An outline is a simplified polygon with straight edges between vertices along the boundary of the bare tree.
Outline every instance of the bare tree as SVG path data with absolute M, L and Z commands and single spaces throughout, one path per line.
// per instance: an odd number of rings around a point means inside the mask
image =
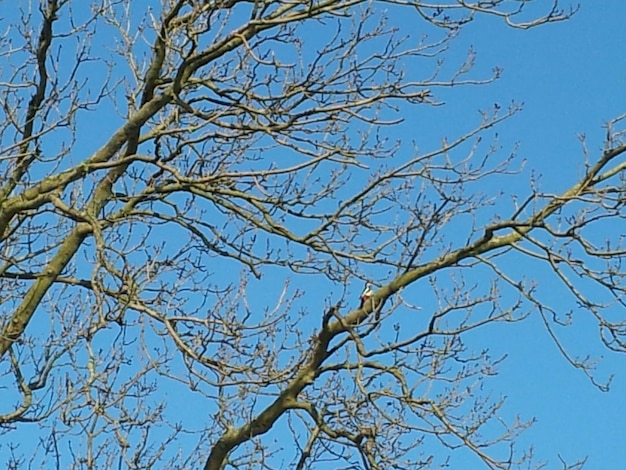
M 499 73 L 483 78 L 473 71 L 473 53 L 453 71 L 441 64 L 460 28 L 480 14 L 521 29 L 567 18 L 571 13 L 555 5 L 538 14 L 534 2 L 496 1 L 234 1 L 163 0 L 159 7 L 152 2 L 43 0 L 23 5 L 3 27 L 0 69 L 0 184 L 0 357 L 2 455 L 10 468 L 430 468 L 444 464 L 455 449 L 464 448 L 490 468 L 512 468 L 532 461 L 532 454 L 516 447 L 516 438 L 529 422 L 500 420 L 501 403 L 481 388 L 485 378 L 496 373 L 499 359 L 466 346 L 465 333 L 498 322 L 516 322 L 537 311 L 565 358 L 595 381 L 592 363 L 577 361 L 559 337 L 563 308 L 546 303 L 534 285 L 507 267 L 523 258 L 552 273 L 597 323 L 607 348 L 624 352 L 624 321 L 605 314 L 607 307 L 623 303 L 623 243 L 618 229 L 599 239 L 594 228 L 624 222 L 623 115 L 609 123 L 604 152 L 586 156 L 583 176 L 562 194 L 549 194 L 533 183 L 530 193 L 506 204 L 484 190 L 485 181 L 515 173 L 515 159 L 480 140 L 519 109 L 494 106 L 470 132 L 460 132 L 431 151 L 414 150 L 412 155 L 388 133 L 407 113 L 437 105 L 446 87 L 489 84 Z M 352 285 L 374 280 L 374 294 L 359 307 Z M 420 35 L 393 27 L 394 15 L 412 15 Z M 299 289 L 314 283 L 329 289 L 314 296 Z M 420 309 L 411 292 L 428 290 Z M 37 446 L 29 444 L 23 433 L 37 436 Z

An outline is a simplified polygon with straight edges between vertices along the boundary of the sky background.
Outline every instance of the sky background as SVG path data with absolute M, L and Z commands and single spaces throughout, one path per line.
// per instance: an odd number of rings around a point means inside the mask
M 465 29 L 458 41 L 477 50 L 477 65 L 487 68 L 495 64 L 503 68 L 502 78 L 488 87 L 459 91 L 467 101 L 465 110 L 458 112 L 459 103 L 455 102 L 445 111 L 451 120 L 451 129 L 463 122 L 476 106 L 483 107 L 491 101 L 506 103 L 512 100 L 524 103 L 523 111 L 499 129 L 504 148 L 515 140 L 520 143 L 518 154 L 527 160 L 523 174 L 530 178 L 531 171 L 541 176 L 542 187 L 556 192 L 571 186 L 582 170 L 583 156 L 579 136 L 584 134 L 591 157 L 601 153 L 605 132 L 603 124 L 626 111 L 626 58 L 622 45 L 626 43 L 626 31 L 620 24 L 626 13 L 626 3 L 616 0 L 601 1 L 583 2 L 577 14 L 567 21 L 525 31 L 512 30 L 495 21 L 476 21 Z M 569 464 L 587 455 L 587 469 L 619 468 L 626 460 L 626 358 L 608 352 L 598 345 L 596 324 L 586 321 L 584 312 L 575 311 L 576 333 L 568 338 L 569 344 L 603 358 L 600 377 L 616 374 L 610 392 L 601 394 L 582 374 L 565 363 L 535 315 L 520 324 L 491 327 L 483 334 L 476 335 L 477 344 L 488 340 L 496 357 L 499 353 L 508 355 L 492 385 L 507 397 L 507 410 L 520 413 L 522 417 L 535 417 L 538 422 L 522 435 L 520 442 L 534 445 L 536 458 L 549 462 L 546 468 L 559 468 L 558 454 Z M 525 264 L 522 268 L 529 278 L 545 273 Z M 558 288 L 553 279 L 538 277 L 537 282 L 547 288 Z M 481 464 L 468 461 L 461 468 L 481 468 Z M 616 225 L 614 230 L 623 230 L 623 226 Z
M 438 89 L 434 95 L 446 103 L 439 108 L 425 107 L 402 114 L 405 122 L 389 133 L 403 142 L 400 153 L 408 155 L 415 140 L 423 153 L 438 148 L 443 138 L 451 139 L 473 128 L 481 120 L 478 111 L 488 109 L 497 103 L 504 107 L 513 102 L 523 103 L 523 110 L 497 128 L 503 156 L 514 150 L 525 163 L 519 175 L 485 180 L 491 187 L 482 188 L 489 194 L 503 190 L 524 199 L 530 192 L 530 179 L 538 179 L 541 190 L 555 194 L 572 186 L 584 171 L 584 156 L 580 140 L 583 135 L 591 160 L 601 154 L 606 133 L 604 123 L 626 111 L 626 55 L 623 51 L 626 35 L 622 22 L 626 15 L 626 3 L 618 0 L 601 1 L 585 2 L 570 20 L 527 30 L 513 30 L 495 18 L 479 18 L 465 27 L 446 55 L 446 68 L 462 64 L 470 47 L 476 52 L 476 65 L 471 77 L 486 78 L 494 66 L 502 69 L 501 79 L 487 86 Z M 626 460 L 626 357 L 608 352 L 599 342 L 597 325 L 586 312 L 578 310 L 559 282 L 544 269 L 526 259 L 520 264 L 518 258 L 501 261 L 510 273 L 536 281 L 542 297 L 561 313 L 572 310 L 575 326 L 559 333 L 574 357 L 590 356 L 603 359 L 596 370 L 599 382 L 615 374 L 609 393 L 600 392 L 582 372 L 571 367 L 559 353 L 536 312 L 523 322 L 515 324 L 494 324 L 464 337 L 476 351 L 489 346 L 493 357 L 508 356 L 499 368 L 499 375 L 486 383 L 495 397 L 507 397 L 501 416 L 510 423 L 517 414 L 524 420 L 535 419 L 535 424 L 518 439 L 518 449 L 533 446 L 536 462 L 545 462 L 548 469 L 561 468 L 560 458 L 569 465 L 587 457 L 586 469 L 619 468 Z M 342 287 L 312 278 L 304 287 L 303 303 L 313 310 L 314 300 L 322 292 L 327 304 L 342 295 Z M 423 280 L 405 290 L 403 295 L 427 313 L 432 296 L 427 282 Z M 457 451 L 452 458 L 450 468 L 469 470 L 485 468 L 473 455 Z M 417 23 L 412 15 L 392 15 L 389 20 L 418 37 L 424 34 L 423 24 Z M 485 286 L 493 277 L 477 270 L 467 282 Z M 513 213 L 510 199 L 505 199 L 500 206 L 503 219 Z M 355 300 L 363 286 L 359 280 L 348 286 Z M 384 277 L 383 271 L 372 270 L 371 278 L 377 280 Z M 624 233 L 626 226 L 617 223 L 611 229 Z M 400 324 L 415 320 L 400 316 Z M 312 327 L 318 322 L 317 316 L 312 316 Z M 459 244 L 468 232 L 462 232 Z
M 524 31 L 510 29 L 495 18 L 482 18 L 466 26 L 446 57 L 451 65 L 462 63 L 469 46 L 476 51 L 476 73 L 486 75 L 495 66 L 503 68 L 502 78 L 486 87 L 461 87 L 442 90 L 436 93 L 448 105 L 437 108 L 425 108 L 405 117 L 405 123 L 393 132 L 407 144 L 415 139 L 425 151 L 435 149 L 444 137 L 452 138 L 475 126 L 479 120 L 478 109 L 490 108 L 495 102 L 505 106 L 512 101 L 524 103 L 523 111 L 499 127 L 500 143 L 505 154 L 519 144 L 517 152 L 526 163 L 521 173 L 514 178 L 489 180 L 493 187 L 484 188 L 493 193 L 504 187 L 522 198 L 528 194 L 530 176 L 538 177 L 545 192 L 559 192 L 572 185 L 581 174 L 584 160 L 579 137 L 584 134 L 592 158 L 600 154 L 605 134 L 603 126 L 608 120 L 626 111 L 626 29 L 623 24 L 626 13 L 626 3 L 622 0 L 585 1 L 571 20 Z M 574 311 L 577 326 L 564 334 L 566 341 L 579 353 L 605 357 L 599 368 L 599 379 L 615 374 L 611 390 L 605 394 L 597 390 L 581 372 L 574 369 L 560 356 L 536 314 L 519 324 L 491 325 L 466 337 L 474 348 L 490 347 L 494 356 L 507 355 L 499 370 L 500 375 L 487 382 L 495 396 L 507 397 L 503 417 L 509 420 L 518 413 L 524 419 L 536 418 L 536 423 L 519 438 L 520 447 L 534 445 L 536 460 L 549 462 L 546 468 L 559 468 L 559 454 L 568 464 L 588 456 L 587 469 L 613 469 L 626 461 L 626 358 L 607 352 L 597 341 L 597 327 L 584 312 Z M 537 282 L 540 290 L 554 305 L 559 306 L 563 292 L 553 279 L 530 263 L 517 266 L 513 260 L 506 267 Z M 309 276 L 301 286 L 308 291 L 300 303 L 311 306 L 316 301 L 337 299 L 343 288 Z M 88 123 L 83 137 L 92 140 L 92 147 L 97 147 L 110 135 L 102 130 L 116 125 L 112 118 L 111 122 Z M 418 36 L 424 33 L 414 17 L 392 16 L 405 31 Z M 460 454 L 450 467 L 468 470 L 485 468 L 477 459 Z M 171 413 L 196 413 L 189 401 L 171 400 Z M 424 284 L 416 283 L 407 294 L 416 305 L 426 296 Z M 284 273 L 269 271 L 266 281 L 276 275 L 276 285 L 282 288 Z M 356 281 L 349 287 L 356 302 L 363 283 Z M 175 397 L 180 392 L 173 387 L 164 392 Z M 312 328 L 320 324 L 317 313 L 311 320 Z M 10 2 L 0 0 L 0 15 Z M 264 293 L 268 284 L 250 287 Z M 481 283 L 481 271 L 472 282 Z M 563 300 L 564 311 L 572 305 Z M 323 310 L 319 307 L 309 307 L 316 312 Z M 428 311 L 428 304 L 423 302 L 423 310 Z
M 511 151 L 518 145 L 517 154 L 525 164 L 520 174 L 514 177 L 488 180 L 493 187 L 485 188 L 486 193 L 504 189 L 522 199 L 530 193 L 529 180 L 535 177 L 543 191 L 555 193 L 571 187 L 584 171 L 584 155 L 581 142 L 583 135 L 591 160 L 601 154 L 606 134 L 605 123 L 626 111 L 626 34 L 622 24 L 626 14 L 626 3 L 618 0 L 582 3 L 577 13 L 570 20 L 525 30 L 513 30 L 494 18 L 480 18 L 465 27 L 445 58 L 450 66 L 462 64 L 470 47 L 476 52 L 475 76 L 486 76 L 495 65 L 503 70 L 501 78 L 491 85 L 437 90 L 436 95 L 447 104 L 438 108 L 425 108 L 404 116 L 405 122 L 396 129 L 396 136 L 407 144 L 412 140 L 417 141 L 424 152 L 436 148 L 444 137 L 450 139 L 472 128 L 479 120 L 478 109 L 487 109 L 497 102 L 505 108 L 510 102 L 523 103 L 523 110 L 497 129 L 503 153 Z M 538 283 L 538 291 L 561 313 L 573 309 L 574 327 L 561 332 L 564 341 L 575 357 L 590 356 L 603 359 L 596 371 L 600 382 L 614 374 L 610 392 L 602 393 L 579 371 L 570 366 L 559 353 L 536 313 L 519 324 L 495 324 L 466 336 L 473 348 L 489 347 L 494 357 L 506 355 L 497 377 L 487 382 L 495 397 L 507 397 L 502 416 L 511 420 L 517 414 L 523 419 L 535 418 L 537 422 L 518 439 L 519 447 L 533 447 L 536 462 L 545 462 L 548 469 L 561 468 L 559 457 L 569 464 L 587 458 L 586 469 L 620 468 L 626 460 L 626 357 L 608 352 L 599 342 L 597 325 L 586 312 L 576 308 L 557 280 L 528 260 L 518 265 L 514 261 L 503 261 L 509 271 Z M 417 283 L 403 293 L 428 312 L 428 285 Z M 457 452 L 450 467 L 471 470 L 485 467 L 472 456 Z M 412 16 L 392 17 L 404 30 L 422 34 L 421 25 L 418 29 Z M 338 295 L 338 289 L 322 283 L 313 290 Z M 473 282 L 479 284 L 490 281 L 477 272 Z M 624 233 L 624 223 L 617 223 L 609 229 Z M 502 217 L 512 214 L 511 206 L 504 203 Z M 356 282 L 352 287 L 355 298 L 363 284 Z M 615 312 L 623 318 L 624 311 Z

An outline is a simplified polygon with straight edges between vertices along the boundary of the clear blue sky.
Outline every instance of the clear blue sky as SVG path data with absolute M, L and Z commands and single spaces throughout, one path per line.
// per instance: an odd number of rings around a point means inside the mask
M 626 36 L 623 20 L 626 16 L 626 3 L 619 0 L 583 2 L 578 13 L 568 21 L 526 31 L 512 31 L 494 21 L 478 21 L 466 28 L 459 41 L 475 47 L 478 67 L 502 66 L 504 76 L 495 84 L 469 92 L 459 88 L 445 113 L 452 123 L 441 133 L 453 133 L 455 124 L 461 126 L 474 107 L 486 107 L 492 102 L 506 103 L 512 100 L 524 103 L 524 111 L 500 128 L 501 141 L 505 147 L 515 141 L 520 142 L 519 155 L 527 160 L 524 173 L 527 178 L 532 170 L 541 175 L 542 189 L 556 192 L 570 186 L 581 173 L 583 156 L 578 135 L 585 134 L 590 155 L 599 155 L 605 134 L 603 124 L 626 110 L 626 60 L 623 52 Z M 621 468 L 626 460 L 626 357 L 609 353 L 598 345 L 596 324 L 585 320 L 585 312 L 574 310 L 577 332 L 569 338 L 568 344 L 582 356 L 586 353 L 605 359 L 599 369 L 601 378 L 613 373 L 615 377 L 610 393 L 601 393 L 579 372 L 570 367 L 560 356 L 536 316 L 521 324 L 488 329 L 475 336 L 476 344 L 490 345 L 495 353 L 508 354 L 508 359 L 502 364 L 500 376 L 492 381 L 496 393 L 508 397 L 506 409 L 512 414 L 518 413 L 523 417 L 536 417 L 537 423 L 522 435 L 521 442 L 534 445 L 536 458 L 548 461 L 548 468 L 559 468 L 558 453 L 569 463 L 588 455 L 587 469 Z M 547 289 L 559 289 L 552 279 L 539 277 L 544 271 L 535 271 L 531 264 L 518 268 Z M 459 469 L 483 468 L 465 461 Z M 616 225 L 614 230 L 624 230 L 623 226 Z M 558 307 L 558 293 L 553 297 Z M 571 306 L 563 302 L 564 310 Z
M 591 159 L 601 153 L 605 135 L 604 123 L 626 111 L 626 61 L 624 56 L 626 3 L 619 0 L 584 2 L 571 20 L 524 31 L 512 30 L 493 18 L 484 18 L 467 25 L 446 59 L 452 64 L 461 64 L 470 45 L 476 52 L 476 72 L 488 72 L 494 65 L 503 68 L 502 78 L 486 87 L 446 89 L 442 93 L 446 106 L 434 110 L 430 108 L 415 116 L 404 116 L 408 121 L 397 130 L 398 139 L 418 141 L 424 151 L 472 127 L 477 121 L 477 109 L 486 109 L 496 102 L 504 106 L 513 101 L 523 104 L 523 111 L 497 129 L 504 153 L 519 143 L 518 156 L 527 161 L 521 174 L 505 181 L 495 180 L 486 192 L 504 189 L 523 198 L 528 194 L 531 175 L 539 178 L 544 192 L 558 192 L 570 187 L 582 173 L 584 158 L 579 137 L 584 134 Z M 603 359 L 597 373 L 600 381 L 615 373 L 610 392 L 603 393 L 593 386 L 582 372 L 575 370 L 561 357 L 536 314 L 520 324 L 491 326 L 471 335 L 471 344 L 477 349 L 489 346 L 494 356 L 507 355 L 498 376 L 487 382 L 496 397 L 507 397 L 503 416 L 510 418 L 519 414 L 522 419 L 536 418 L 536 423 L 520 437 L 519 444 L 533 447 L 537 462 L 547 462 L 547 469 L 560 468 L 559 455 L 568 465 L 587 456 L 587 470 L 620 468 L 626 460 L 626 357 L 610 353 L 599 344 L 597 325 L 571 302 L 556 280 L 529 262 L 517 266 L 507 265 L 508 271 L 537 281 L 540 290 L 561 313 L 573 309 L 575 325 L 563 333 L 566 343 L 576 357 L 592 356 Z M 467 470 L 485 468 L 474 458 L 461 454 L 456 456 L 451 467 Z M 406 290 L 416 304 L 429 289 L 427 283 L 419 283 Z M 410 15 L 402 25 L 406 31 L 415 28 Z M 477 271 L 475 283 L 490 282 Z M 624 232 L 624 223 L 613 228 Z M 356 283 L 355 296 L 362 285 Z M 616 312 L 623 318 L 625 312 Z
M 437 91 L 447 104 L 440 108 L 425 108 L 412 115 L 404 115 L 405 123 L 397 128 L 394 135 L 406 144 L 415 139 L 423 152 L 436 148 L 444 137 L 450 139 L 473 127 L 478 121 L 477 109 L 485 109 L 497 102 L 504 107 L 513 101 L 523 104 L 523 111 L 497 129 L 504 154 L 519 144 L 517 153 L 526 163 L 521 174 L 506 180 L 496 179 L 485 192 L 507 191 L 523 198 L 528 195 L 530 176 L 538 178 L 544 192 L 558 192 L 570 187 L 582 173 L 584 158 L 579 137 L 584 134 L 591 158 L 601 153 L 605 135 L 604 123 L 626 111 L 626 62 L 622 51 L 626 36 L 623 20 L 626 16 L 626 3 L 619 0 L 585 2 L 570 20 L 524 31 L 512 30 L 494 18 L 482 18 L 467 26 L 446 57 L 450 64 L 462 64 L 469 46 L 477 53 L 475 76 L 486 76 L 495 65 L 503 69 L 502 77 L 492 85 L 472 88 L 461 87 Z M 470 344 L 478 350 L 489 346 L 494 357 L 508 355 L 499 369 L 499 375 L 486 383 L 496 397 L 507 397 L 502 416 L 510 421 L 518 414 L 523 420 L 535 418 L 537 422 L 519 438 L 520 447 L 534 447 L 535 462 L 546 462 L 548 469 L 561 468 L 559 456 L 569 465 L 587 456 L 587 470 L 618 468 L 626 461 L 626 410 L 623 404 L 626 391 L 626 358 L 606 351 L 599 343 L 597 326 L 584 311 L 578 310 L 555 279 L 529 261 L 518 265 L 510 261 L 505 265 L 510 272 L 538 282 L 538 289 L 561 314 L 573 309 L 575 325 L 561 334 L 574 356 L 603 357 L 597 375 L 600 381 L 615 373 L 610 393 L 602 393 L 590 383 L 583 373 L 572 368 L 560 355 L 536 313 L 520 324 L 493 325 L 471 335 Z M 409 287 L 403 294 L 428 311 L 429 286 L 425 281 Z M 469 470 L 485 468 L 474 456 L 457 452 L 450 468 Z M 317 299 L 320 292 L 331 298 L 341 296 L 341 289 L 323 282 L 316 286 L 308 283 L 304 288 L 314 292 L 308 299 Z M 393 18 L 406 31 L 420 30 L 410 15 L 405 18 Z M 486 284 L 492 277 L 484 278 L 478 270 L 472 282 Z M 351 286 L 355 298 L 363 285 L 357 281 Z M 510 206 L 504 205 L 503 219 L 511 214 Z M 623 224 L 614 230 L 625 230 Z M 303 304 L 312 305 L 305 297 Z
M 443 90 L 440 95 L 447 105 L 406 116 L 406 122 L 396 130 L 396 136 L 406 141 L 416 140 L 424 150 L 434 149 L 444 137 L 454 137 L 478 122 L 477 110 L 489 107 L 496 102 L 504 106 L 513 101 L 524 103 L 523 111 L 502 125 L 498 130 L 504 153 L 519 143 L 518 155 L 527 162 L 521 174 L 505 182 L 495 179 L 485 191 L 494 192 L 503 189 L 526 196 L 531 175 L 539 175 L 544 191 L 561 191 L 574 183 L 582 171 L 583 155 L 578 136 L 585 133 L 591 157 L 600 153 L 605 133 L 602 127 L 606 121 L 626 111 L 626 61 L 624 57 L 626 4 L 623 0 L 598 0 L 584 4 L 571 20 L 525 31 L 510 30 L 495 18 L 477 20 L 466 27 L 447 57 L 451 63 L 461 63 L 470 45 L 477 53 L 476 73 L 487 72 L 496 65 L 504 70 L 501 79 L 489 86 L 472 88 L 461 87 Z M 599 345 L 596 325 L 582 312 L 573 310 L 577 325 L 564 335 L 572 350 L 581 355 L 605 356 L 598 373 L 600 378 L 616 374 L 609 393 L 599 392 L 581 372 L 575 370 L 561 357 L 536 316 L 532 314 L 525 322 L 513 325 L 493 325 L 467 336 L 470 344 L 477 349 L 490 347 L 494 356 L 507 355 L 498 375 L 487 382 L 495 397 L 507 396 L 503 417 L 509 420 L 518 413 L 524 419 L 536 418 L 537 422 L 519 439 L 521 446 L 534 445 L 536 460 L 548 462 L 547 469 L 559 468 L 558 454 L 569 464 L 588 455 L 587 469 L 614 469 L 626 463 L 626 411 L 623 405 L 626 392 L 626 358 L 611 354 Z M 318 326 L 322 299 L 338 299 L 343 288 L 309 276 L 293 284 L 307 291 L 299 304 L 312 312 L 311 328 Z M 538 282 L 540 291 L 556 306 L 569 311 L 573 303 L 561 299 L 562 292 L 550 277 L 531 263 L 520 265 L 510 262 L 506 268 Z M 171 399 L 171 412 L 188 412 L 190 419 L 202 402 L 191 405 L 196 396 L 182 402 Z M 485 468 L 475 459 L 459 454 L 451 467 L 466 470 Z M 90 123 L 86 135 L 99 145 L 106 136 L 101 119 L 97 125 Z M 426 295 L 427 283 L 418 283 L 405 293 L 417 305 Z M 285 273 L 270 270 L 264 280 L 282 288 Z M 421 36 L 421 28 L 407 20 L 404 31 Z M 355 301 L 362 286 L 359 280 L 349 286 Z M 162 392 L 172 398 L 185 392 L 173 387 Z M 473 283 L 488 282 L 478 270 Z M 270 299 L 265 282 L 257 287 Z M 428 312 L 428 303 L 423 303 L 423 311 Z M 5 9 L 9 1 L 0 2 Z

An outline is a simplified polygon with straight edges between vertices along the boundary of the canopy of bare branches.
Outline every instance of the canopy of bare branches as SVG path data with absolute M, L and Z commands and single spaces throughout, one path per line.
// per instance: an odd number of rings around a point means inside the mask
M 0 28 L 0 437 L 0 453 L 11 468 L 238 468 L 425 468 L 443 465 L 456 448 L 464 448 L 488 468 L 511 468 L 533 457 L 514 443 L 528 422 L 500 420 L 501 401 L 481 392 L 482 379 L 495 373 L 499 358 L 465 347 L 464 333 L 497 322 L 516 322 L 537 311 L 566 360 L 596 381 L 591 363 L 577 361 L 560 341 L 558 330 L 569 319 L 538 295 L 532 283 L 506 269 L 522 257 L 549 271 L 597 323 L 601 341 L 611 350 L 624 351 L 625 322 L 605 310 L 624 301 L 623 246 L 619 230 L 595 237 L 610 224 L 623 224 L 626 159 L 622 116 L 609 123 L 605 151 L 581 158 L 582 177 L 562 194 L 547 194 L 535 186 L 505 207 L 481 189 L 487 179 L 512 177 L 520 163 L 488 142 L 492 129 L 518 111 L 516 106 L 486 110 L 474 127 L 426 151 L 397 140 L 390 131 L 409 113 L 442 105 L 440 92 L 451 86 L 486 85 L 498 77 L 473 74 L 473 55 L 453 70 L 440 65 L 451 43 L 465 24 L 480 15 L 523 29 L 569 18 L 569 6 L 511 0 L 474 1 L 246 0 L 200 1 L 45 0 L 24 2 Z M 374 280 L 374 294 L 360 309 L 352 288 Z M 418 285 L 429 294 L 429 305 L 416 305 L 410 294 Z M 305 297 L 307 282 L 336 288 Z M 37 428 L 39 447 L 24 444 L 23 435 Z M 394 26 L 398 14 L 410 18 L 414 31 Z M 469 273 L 480 272 L 480 287 L 466 279 Z

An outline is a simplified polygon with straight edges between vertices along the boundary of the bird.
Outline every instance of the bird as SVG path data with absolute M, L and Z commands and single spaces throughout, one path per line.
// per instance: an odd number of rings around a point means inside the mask
M 363 308 L 365 302 L 371 298 L 374 292 L 373 291 L 371 287 L 371 283 L 370 282 L 366 282 L 364 291 L 362 293 L 360 297 L 361 302 L 359 308 Z

